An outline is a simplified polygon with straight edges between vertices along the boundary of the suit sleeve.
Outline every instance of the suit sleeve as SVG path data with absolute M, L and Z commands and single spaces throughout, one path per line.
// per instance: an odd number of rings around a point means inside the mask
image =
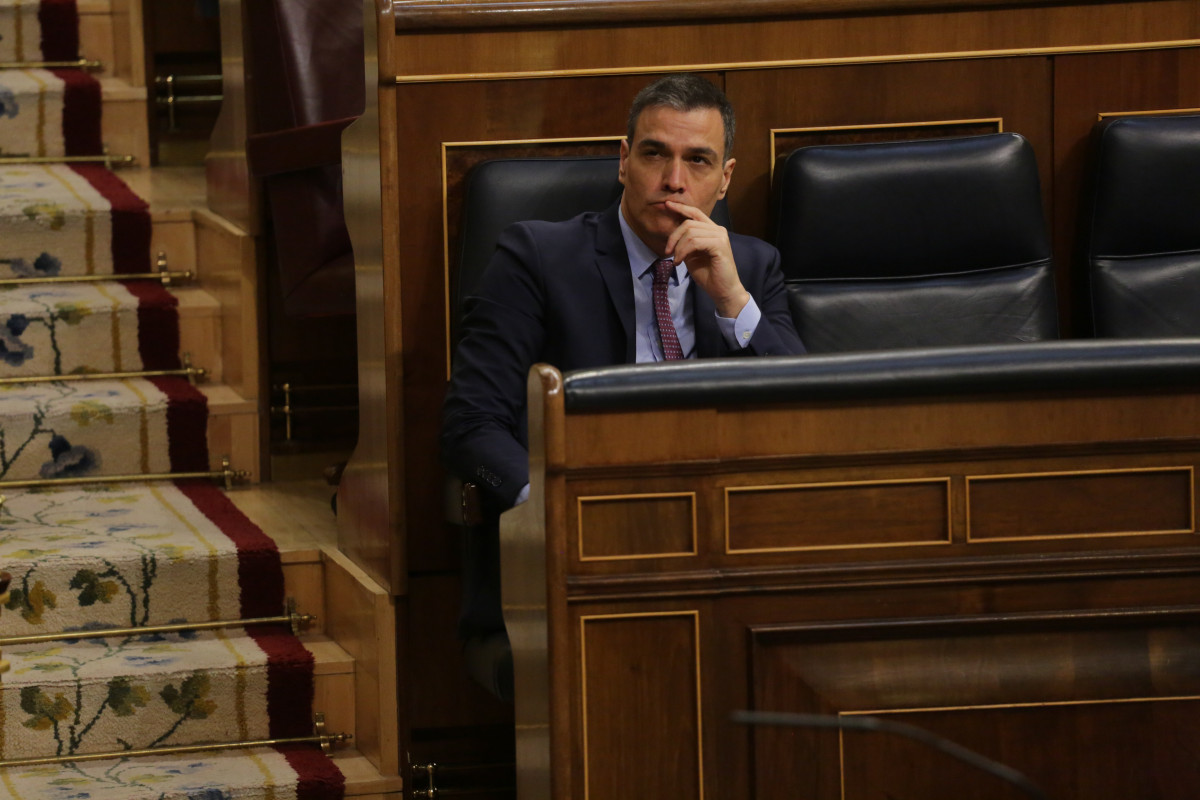
M 759 263 L 763 264 L 762 268 L 749 271 L 751 281 L 746 285 L 759 307 L 762 316 L 760 322 L 746 347 L 741 350 L 740 355 L 766 356 L 775 355 L 802 355 L 807 351 L 795 329 L 791 314 L 778 251 L 765 243 L 759 243 L 767 252 Z
M 443 407 L 441 449 L 444 465 L 460 479 L 478 484 L 499 511 L 511 507 L 529 478 L 526 420 L 526 382 L 529 369 L 539 359 L 544 343 L 544 283 L 539 277 L 538 252 L 527 229 L 518 224 L 505 230 L 476 292 L 467 299 L 462 336 L 456 352 L 448 391 Z

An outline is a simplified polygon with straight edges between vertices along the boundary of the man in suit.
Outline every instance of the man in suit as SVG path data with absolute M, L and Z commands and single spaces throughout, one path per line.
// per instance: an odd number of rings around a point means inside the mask
M 459 478 L 479 484 L 492 517 L 524 500 L 528 490 L 526 376 L 533 363 L 547 362 L 564 371 L 625 363 L 701 357 L 796 354 L 805 352 L 792 324 L 777 251 L 761 240 L 729 233 L 708 217 L 728 189 L 735 164 L 732 154 L 734 113 L 722 90 L 696 75 L 671 75 L 648 85 L 634 99 L 620 153 L 619 179 L 624 188 L 620 202 L 602 213 L 588 213 L 560 223 L 524 222 L 506 228 L 476 291 L 470 296 L 444 409 L 442 447 L 444 462 Z M 468 538 L 461 633 L 473 647 L 481 638 L 503 646 L 495 525 Z

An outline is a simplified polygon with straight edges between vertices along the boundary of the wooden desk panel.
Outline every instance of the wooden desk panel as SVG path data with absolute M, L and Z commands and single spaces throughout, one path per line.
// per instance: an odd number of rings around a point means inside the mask
M 1194 759 L 1170 743 L 1195 735 L 1194 713 L 1200 696 L 1200 543 L 1196 539 L 1195 471 L 1200 461 L 1200 422 L 1184 413 L 1147 431 L 1136 414 L 1144 397 L 1081 391 L 1063 397 L 1011 395 L 986 401 L 1007 406 L 1009 420 L 1030 420 L 1053 402 L 1090 410 L 1062 449 L 1041 435 L 997 449 L 994 428 L 971 426 L 976 402 L 912 401 L 907 407 L 929 406 L 956 436 L 898 454 L 861 445 L 814 458 L 803 440 L 777 438 L 757 457 L 744 445 L 714 448 L 706 460 L 674 462 L 646 448 L 624 412 L 565 413 L 556 372 L 534 374 L 531 425 L 533 466 L 531 502 L 504 516 L 502 536 L 506 616 L 516 652 L 518 733 L 521 798 L 617 798 L 632 786 L 654 786 L 653 796 L 673 798 L 866 798 L 889 792 L 906 796 L 955 797 L 1003 798 L 1010 789 L 907 744 L 816 731 L 747 730 L 728 721 L 736 709 L 883 716 L 928 728 L 1027 772 L 1055 796 L 1072 796 L 1077 784 L 1103 800 L 1127 799 L 1129 771 L 1154 780 L 1162 798 L 1190 798 Z M 685 557 L 580 558 L 576 508 L 600 497 L 695 498 L 697 548 Z M 750 431 L 811 410 L 796 406 L 697 409 Z M 680 515 L 642 510 L 608 517 L 623 526 L 610 546 L 628 548 Z M 604 463 L 572 461 L 583 452 L 567 446 L 579 425 L 607 432 Z M 846 401 L 842 411 L 890 419 L 894 404 Z M 1200 394 L 1180 391 L 1168 403 L 1188 409 Z

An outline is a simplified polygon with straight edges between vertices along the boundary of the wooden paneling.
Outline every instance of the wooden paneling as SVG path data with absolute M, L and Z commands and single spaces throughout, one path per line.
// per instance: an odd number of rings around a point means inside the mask
M 967 502 L 970 539 L 974 541 L 1075 536 L 1108 536 L 1126 534 L 1195 533 L 1193 470 L 1189 467 L 1174 469 L 1006 476 L 967 479 Z
M 666 613 L 658 614 L 581 617 L 580 645 L 583 789 L 573 794 L 585 800 L 617 800 L 631 795 L 666 800 L 700 800 L 704 797 L 701 741 L 699 635 L 698 613 Z M 620 681 L 611 680 L 613 675 L 624 676 Z
M 1200 675 L 1188 666 L 1199 641 L 1194 621 L 1141 627 L 1133 617 L 1118 625 L 1084 614 L 1074 619 L 1041 616 L 1000 622 L 985 619 L 915 620 L 901 624 L 759 630 L 751 634 L 755 709 L 878 717 L 916 725 L 1026 773 L 1052 797 L 1188 797 L 1198 775 L 1191 758 L 1169 767 L 1182 753 L 1174 742 L 1190 738 L 1200 697 Z M 932 797 L 1011 798 L 1021 795 L 995 778 L 917 744 L 882 733 L 845 733 L 760 729 L 753 738 L 758 798 L 815 797 Z
M 818 549 L 874 546 L 948 544 L 950 540 L 950 479 L 928 481 L 741 487 L 726 489 L 727 552 L 781 552 Z
M 865 432 L 805 419 L 811 408 L 740 405 L 700 409 L 749 439 L 722 434 L 699 450 L 681 440 L 676 460 L 644 445 L 645 410 L 566 413 L 556 373 L 543 367 L 531 383 L 531 498 L 506 519 L 503 559 L 505 605 L 517 659 L 518 770 L 525 798 L 614 796 L 644 784 L 646 796 L 727 798 L 1016 797 L 984 774 L 962 770 L 932 753 L 874 735 L 786 729 L 745 729 L 727 721 L 736 709 L 883 717 L 917 724 L 1026 772 L 1057 796 L 1071 797 L 1077 784 L 1103 800 L 1128 800 L 1127 772 L 1155 776 L 1156 798 L 1190 799 L 1195 759 L 1175 742 L 1190 740 L 1200 687 L 1200 607 L 1195 603 L 1200 561 L 1192 529 L 1194 470 L 1200 459 L 1200 431 L 1194 417 L 1140 407 L 1147 397 L 1099 390 L 1049 394 L 1025 392 L 967 402 L 848 400 L 839 406 L 879 420 Z M 566 509 L 581 497 L 680 495 L 694 491 L 699 544 L 695 557 L 581 561 L 576 554 L 577 523 Z M 968 486 L 992 520 L 1038 536 L 967 538 Z M 910 423 L 897 409 L 923 407 L 930 424 L 905 433 L 913 448 L 893 454 L 878 433 Z M 584 421 L 607 433 L 603 464 L 569 442 Z M 821 427 L 830 449 L 814 457 L 810 440 L 787 437 L 788 418 Z M 749 543 L 762 552 L 725 552 L 725 524 L 732 544 Z M 1193 388 L 1169 399 L 1186 407 L 1197 393 Z M 827 547 L 858 536 L 867 547 Z M 911 546 L 923 536 L 944 542 L 937 547 Z
M 346 137 L 347 214 L 354 234 L 360 313 L 361 439 L 341 488 L 343 547 L 391 592 L 406 594 L 408 577 L 451 582 L 458 558 L 443 521 L 437 434 L 447 371 L 447 312 L 462 174 L 482 156 L 562 147 L 562 152 L 595 152 L 594 137 L 621 136 L 629 100 L 655 73 L 691 68 L 722 82 L 739 112 L 738 164 L 728 199 L 735 230 L 764 236 L 770 228 L 771 153 L 801 142 L 772 130 L 897 125 L 896 132 L 974 133 L 984 119 L 1028 137 L 1037 156 L 1056 247 L 1060 309 L 1070 323 L 1069 263 L 1088 132 L 1098 112 L 1200 106 L 1200 5 L 1193 0 L 1033 3 L 984 0 L 753 0 L 753 5 L 704 1 L 681 16 L 679 0 L 499 4 L 487 2 L 396 3 L 366 0 L 368 111 Z M 1041 469 L 1118 468 L 1123 454 L 1149 459 L 1150 442 L 1194 455 L 1200 408 L 1195 395 L 1146 395 L 1103 408 L 1088 400 L 1033 398 L 1019 406 L 967 398 L 926 404 L 822 405 L 750 418 L 707 411 L 648 413 L 617 424 L 597 414 L 562 424 L 544 455 L 556 494 L 537 525 L 557 531 L 566 525 L 568 494 L 618 493 L 568 487 L 566 463 L 591 487 L 632 469 L 611 454 L 610 441 L 620 426 L 667 421 L 637 445 L 666 492 L 683 491 L 696 478 L 697 557 L 708 571 L 656 579 L 721 595 L 728 558 L 760 568 L 751 592 L 771 592 L 779 554 L 725 555 L 717 470 L 789 472 L 794 482 L 928 478 L 952 474 L 951 526 L 965 531 L 964 473 L 992 474 L 1032 469 L 1013 453 L 1019 449 Z M 543 670 L 531 686 L 555 685 L 546 708 L 517 720 L 530 752 L 553 752 L 554 774 L 545 763 L 533 783 L 564 798 L 581 781 L 547 726 L 564 724 L 570 688 L 554 683 L 566 656 L 537 651 L 539 636 L 560 642 L 570 635 L 559 610 L 516 590 L 526 603 L 517 657 Z M 431 684 L 409 683 L 421 706 L 412 721 L 435 726 L 439 706 L 453 723 L 489 718 L 492 710 L 438 672 L 453 655 L 453 591 L 414 592 L 411 614 L 414 669 Z M 595 594 L 643 593 L 630 576 L 630 565 L 694 562 L 692 558 L 580 562 Z M 977 543 L 994 557 L 1019 559 L 1032 570 L 1042 554 L 1084 552 L 1085 545 L 1072 541 Z M 804 571 L 825 588 L 836 583 L 836 551 L 805 551 Z M 942 548 L 870 548 L 885 572 Z M 719 797 L 744 798 L 748 788 L 708 772 Z M 527 9 L 497 25 L 477 27 L 501 6 Z M 896 613 L 885 592 L 859 612 Z M 992 599 L 982 588 L 957 602 L 985 608 Z M 1153 547 L 1181 546 L 1179 534 L 1151 538 Z M 213 173 L 228 187 L 241 180 L 237 172 Z M 958 540 L 945 550 L 960 560 L 968 543 Z M 749 748 L 720 754 L 736 767 Z M 721 633 L 732 654 L 740 633 Z M 522 539 L 527 552 L 546 539 Z
M 623 559 L 653 556 L 687 556 L 695 554 L 697 545 L 696 520 L 696 500 L 694 493 L 642 494 L 577 498 L 579 560 Z
M 568 25 L 549 29 L 489 29 L 404 33 L 395 72 L 406 79 L 444 75 L 467 76 L 545 71 L 553 73 L 575 70 L 636 70 L 646 72 L 709 68 L 740 69 L 778 62 L 784 64 L 907 58 L 956 57 L 979 53 L 999 55 L 1037 51 L 1176 41 L 1200 38 L 1200 12 L 1191 0 L 1146 0 L 1122 3 L 1069 2 L 1046 7 L 836 15 L 799 18 L 756 18 L 750 15 L 734 21 L 698 23 L 685 14 L 674 23 L 628 24 L 609 26 Z

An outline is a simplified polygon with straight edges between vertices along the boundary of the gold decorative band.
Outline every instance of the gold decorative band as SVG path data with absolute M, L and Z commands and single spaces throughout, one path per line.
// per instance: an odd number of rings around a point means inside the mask
M 559 69 L 419 75 L 396 75 L 392 81 L 397 85 L 433 83 L 537 79 L 685 72 L 742 71 L 750 70 L 956 60 L 969 60 L 1006 57 L 1058 55 L 1176 49 L 1200 46 L 1200 38 L 1154 42 L 1009 48 L 985 50 L 833 57 L 713 63 L 650 65 L 633 67 Z

